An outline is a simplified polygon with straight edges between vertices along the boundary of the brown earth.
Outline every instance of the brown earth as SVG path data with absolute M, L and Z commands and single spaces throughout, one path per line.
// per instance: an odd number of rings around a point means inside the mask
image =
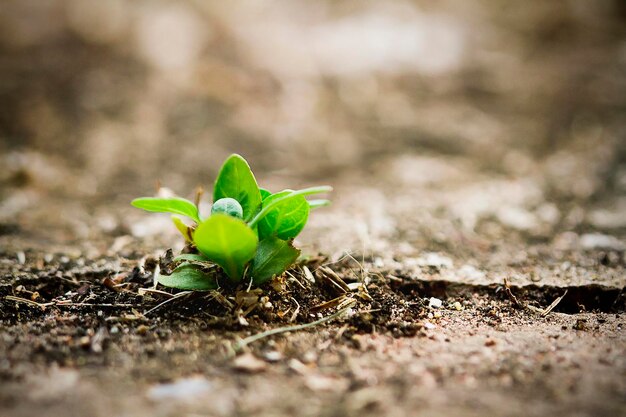
M 29 2 L 15 0 L 0 5 L 0 181 L 0 416 L 314 416 L 389 415 L 600 416 L 626 414 L 626 78 L 624 9 L 620 2 L 543 2 L 506 7 L 487 1 L 429 3 L 293 2 L 264 7 L 253 4 L 67 1 Z M 166 216 L 143 213 L 128 206 L 132 198 L 153 193 L 155 181 L 189 197 L 198 184 L 208 188 L 223 158 L 233 151 L 246 156 L 261 184 L 273 190 L 331 184 L 333 206 L 315 211 L 297 243 L 308 257 L 282 277 L 261 288 L 224 288 L 217 292 L 178 295 L 172 290 L 151 291 L 155 265 L 167 266 L 166 250 L 180 251 L 183 245 Z M 246 337 L 289 326 L 302 327 L 242 344 Z

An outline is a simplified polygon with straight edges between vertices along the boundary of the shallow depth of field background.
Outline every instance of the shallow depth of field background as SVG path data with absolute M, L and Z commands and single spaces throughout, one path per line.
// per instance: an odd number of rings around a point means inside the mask
M 175 236 L 172 227 L 129 208 L 130 198 L 153 194 L 156 181 L 189 198 L 197 184 L 209 189 L 220 164 L 233 151 L 247 157 L 260 181 L 274 190 L 321 184 L 333 184 L 335 207 L 312 218 L 312 230 L 303 236 L 325 251 L 361 249 L 405 253 L 415 249 L 465 250 L 460 234 L 498 240 L 543 241 L 559 246 L 579 244 L 580 233 L 602 234 L 605 243 L 622 248 L 626 221 L 626 7 L 619 1 L 496 2 L 492 1 L 394 1 L 390 2 L 334 1 L 226 1 L 16 0 L 0 4 L 0 221 L 5 229 L 16 227 L 62 240 L 129 233 L 142 238 Z
M 626 406 L 626 101 L 626 0 L 439 1 L 301 0 L 0 0 L 0 416 L 79 416 L 401 416 L 409 415 L 482 416 L 625 415 Z M 272 190 L 332 184 L 332 206 L 315 211 L 295 243 L 314 263 L 323 262 L 348 282 L 364 282 L 374 302 L 361 301 L 362 291 L 338 294 L 320 277 L 313 286 L 296 269 L 283 290 L 265 288 L 241 298 L 229 291 L 172 298 L 140 290 L 153 284 L 157 262 L 170 247 L 176 252 L 184 245 L 168 215 L 144 212 L 130 206 L 131 198 L 154 195 L 158 184 L 190 199 L 199 185 L 207 190 L 200 210 L 207 214 L 212 183 L 223 160 L 234 151 L 248 159 L 261 185 Z M 261 340 L 238 358 L 229 358 L 236 340 L 272 328 L 332 317 L 333 302 L 359 299 L 349 318 Z M 442 302 L 442 309 L 430 309 L 431 296 Z

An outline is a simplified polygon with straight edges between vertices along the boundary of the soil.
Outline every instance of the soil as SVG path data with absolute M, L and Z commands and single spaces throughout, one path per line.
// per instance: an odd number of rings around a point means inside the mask
M 623 6 L 614 1 L 597 8 L 566 2 L 504 8 L 487 1 L 452 4 L 330 2 L 286 4 L 271 9 L 190 2 L 175 6 L 154 2 L 102 2 L 94 18 L 76 2 L 58 0 L 44 8 L 15 1 L 0 16 L 0 26 L 16 29 L 0 39 L 0 300 L 0 416 L 50 416 L 440 416 L 587 416 L 626 415 L 626 101 Z M 186 293 L 152 285 L 156 265 L 163 267 L 184 245 L 168 218 L 130 208 L 130 199 L 153 193 L 155 181 L 189 198 L 198 184 L 208 188 L 223 159 L 233 151 L 247 157 L 261 185 L 273 190 L 331 184 L 333 206 L 315 211 L 296 244 L 307 256 L 286 274 L 259 288 L 225 287 L 213 292 Z M 432 28 L 436 41 L 424 45 L 436 66 L 422 67 L 411 57 L 390 55 L 384 63 L 330 50 L 313 66 L 299 54 L 301 43 L 320 51 L 317 38 L 342 46 L 338 33 L 361 39 L 370 28 L 420 37 L 420 27 Z M 178 55 L 159 34 L 165 21 L 187 28 L 175 37 L 186 52 Z M 185 59 L 187 71 L 173 70 L 167 58 Z M 274 40 L 258 22 L 270 24 L 280 36 Z M 114 20 L 117 8 L 121 7 L 130 20 Z M 391 47 L 398 55 L 413 49 Z
M 207 293 L 194 293 L 175 299 L 166 293 L 139 292 L 152 286 L 152 271 L 160 258 L 140 255 L 88 258 L 26 250 L 21 260 L 10 251 L 3 254 L 1 367 L 3 415 L 152 415 L 404 415 L 408 413 L 471 415 L 545 415 L 618 415 L 626 409 L 625 289 L 594 284 L 577 286 L 467 284 L 438 279 L 436 267 L 420 278 L 378 265 L 372 260 L 347 257 L 333 263 L 321 256 L 313 257 L 261 289 L 233 288 Z M 269 336 L 238 349 L 241 339 L 267 330 L 313 322 L 347 306 L 335 320 L 302 330 Z M 347 291 L 332 283 L 338 279 L 346 283 L 363 283 L 361 289 Z M 546 315 L 544 309 L 563 294 L 561 301 Z M 431 307 L 431 296 L 443 301 L 440 308 Z M 325 303 L 338 298 L 351 304 Z

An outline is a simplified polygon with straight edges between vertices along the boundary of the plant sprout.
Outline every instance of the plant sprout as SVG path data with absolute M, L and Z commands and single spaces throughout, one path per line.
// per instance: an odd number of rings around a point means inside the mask
M 162 198 L 143 197 L 132 201 L 132 206 L 152 212 L 164 212 L 173 214 L 172 220 L 187 242 L 195 248 L 198 253 L 181 254 L 174 259 L 178 264 L 170 275 L 158 276 L 158 283 L 170 287 L 186 290 L 208 290 L 217 288 L 215 265 L 219 266 L 232 282 L 238 283 L 243 280 L 259 285 L 286 271 L 296 261 L 301 251 L 293 246 L 292 241 L 303 229 L 307 222 L 310 210 L 331 204 L 329 200 L 306 200 L 307 196 L 329 192 L 333 189 L 327 185 L 294 191 L 289 189 L 274 193 L 259 187 L 246 159 L 234 153 L 225 162 L 220 170 L 214 186 L 211 214 L 206 218 L 202 217 L 196 204 L 180 197 Z M 190 227 L 178 216 L 183 216 L 194 222 Z

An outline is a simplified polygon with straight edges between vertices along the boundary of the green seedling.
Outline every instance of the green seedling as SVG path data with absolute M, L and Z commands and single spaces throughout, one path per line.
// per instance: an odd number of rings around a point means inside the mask
M 198 253 L 180 255 L 174 259 L 177 265 L 170 275 L 160 275 L 157 282 L 165 286 L 187 290 L 208 290 L 217 288 L 218 284 L 215 265 L 219 266 L 230 280 L 236 283 L 243 280 L 259 285 L 286 271 L 296 261 L 301 251 L 293 246 L 293 239 L 304 229 L 311 210 L 329 205 L 330 201 L 325 199 L 307 200 L 307 196 L 329 192 L 333 189 L 329 185 L 298 190 L 285 190 L 275 193 L 259 187 L 250 167 L 243 157 L 233 153 L 223 164 L 214 185 L 213 200 L 210 216 L 203 219 L 196 204 L 183 198 L 139 198 L 132 201 L 132 206 L 152 212 L 173 213 L 172 220 L 185 239 Z M 176 214 L 192 221 L 189 226 Z

